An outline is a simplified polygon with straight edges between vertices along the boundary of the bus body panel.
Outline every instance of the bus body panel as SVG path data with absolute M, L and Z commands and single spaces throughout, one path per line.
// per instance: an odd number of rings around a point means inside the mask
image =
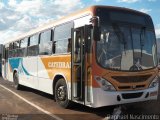
M 24 68 L 24 71 L 26 68 L 26 72 L 25 70 L 27 76 L 26 79 L 27 84 L 28 83 L 30 87 L 35 88 L 35 89 L 38 88 L 37 70 L 38 65 L 37 64 L 37 56 L 31 56 L 23 58 L 22 64 Z
M 67 83 L 70 82 L 70 76 L 71 72 L 70 67 L 71 69 L 70 55 L 58 55 L 60 56 L 38 57 L 33 57 L 17 58 L 13 58 L 9 59 L 10 73 L 9 71 L 10 77 L 10 81 L 13 81 L 13 77 L 12 79 L 13 73 L 14 71 L 18 72 L 20 84 L 45 92 L 52 94 L 53 94 L 53 80 L 56 75 L 63 75 Z
M 122 91 L 110 92 L 104 91 L 100 88 L 93 88 L 93 104 L 91 106 L 96 108 L 97 107 L 108 106 L 122 104 L 138 102 L 146 101 L 151 100 L 157 100 L 158 88 L 158 86 L 156 86 L 156 87 L 143 90 L 131 91 Z M 133 95 L 131 94 L 137 95 L 137 98 L 123 98 L 122 95 L 125 95 L 126 93 L 126 97 L 128 95 Z M 154 95 L 151 94 L 156 94 Z M 120 101 L 119 99 L 120 97 Z M 146 97 L 147 96 L 149 97 Z
M 53 94 L 53 81 L 56 76 L 59 75 L 63 76 L 65 79 L 68 86 L 68 82 L 70 82 L 71 78 L 70 79 L 71 72 L 70 74 L 71 70 L 71 65 L 70 58 L 71 60 L 71 55 L 67 54 L 65 55 L 49 56 L 50 57 L 43 56 L 45 57 L 39 57 L 38 64 L 38 76 L 39 86 L 39 90 L 49 93 Z M 46 82 L 47 81 L 49 82 Z

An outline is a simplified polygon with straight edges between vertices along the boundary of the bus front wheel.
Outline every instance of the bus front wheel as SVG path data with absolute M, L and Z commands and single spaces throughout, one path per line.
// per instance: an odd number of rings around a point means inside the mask
M 19 81 L 18 74 L 19 73 L 15 72 L 13 77 L 14 85 L 15 89 L 19 90 L 20 88 Z
M 55 86 L 55 99 L 58 104 L 62 107 L 65 108 L 69 108 L 71 106 L 71 102 L 68 98 L 68 92 L 66 83 L 64 79 L 59 79 L 61 80 L 58 80 Z

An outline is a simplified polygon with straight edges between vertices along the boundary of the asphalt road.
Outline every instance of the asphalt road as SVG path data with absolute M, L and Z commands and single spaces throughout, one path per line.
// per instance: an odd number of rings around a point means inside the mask
M 60 119 L 69 120 L 103 120 L 108 115 L 112 115 L 113 109 L 116 106 L 97 108 L 90 108 L 82 105 L 76 104 L 70 109 L 64 109 L 58 106 L 51 95 L 35 90 L 25 87 L 24 87 L 20 90 L 15 90 L 12 83 L 1 78 L 0 79 L 0 120 L 10 120 L 6 118 L 11 118 L 17 120 L 17 119 L 26 120 L 35 120 L 33 119 L 40 120 Z M 131 104 L 127 104 L 127 108 L 128 109 L 124 110 L 124 114 L 134 114 L 132 115 L 141 114 L 147 114 L 145 115 L 152 114 L 160 114 L 160 99 L 157 101 L 151 101 L 136 103 Z M 29 101 L 31 103 L 27 103 L 25 100 Z M 9 91 L 5 89 L 6 88 L 10 90 L 11 91 Z M 2 86 L 6 87 L 5 88 L 3 88 Z M 15 94 L 11 93 L 14 92 Z M 21 98 L 17 97 L 20 96 Z

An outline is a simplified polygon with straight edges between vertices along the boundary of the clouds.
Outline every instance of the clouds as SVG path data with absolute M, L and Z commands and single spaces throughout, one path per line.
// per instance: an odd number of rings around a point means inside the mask
M 13 10 L 11 9 L 6 6 L 2 3 L 0 1 L 1 6 L 0 4 L 1 8 L 0 6 L 0 30 L 4 30 L 8 28 L 14 24 L 18 19 L 18 17 L 15 17 L 15 19 L 11 20 L 11 17 L 15 14 L 17 13 L 13 11 L 15 10 Z
M 17 1 L 15 0 L 9 0 L 8 5 L 12 7 L 13 6 L 17 5 Z
M 4 6 L 4 4 L 0 2 L 0 8 L 1 10 Z
M 117 2 L 132 3 L 134 3 L 142 1 L 143 0 L 117 0 Z M 156 2 L 158 0 L 146 0 L 149 2 Z
M 17 12 L 22 13 L 20 14 L 25 14 L 36 17 L 46 17 L 50 16 L 55 17 L 57 15 L 62 15 L 62 16 L 71 12 L 78 9 L 83 7 L 83 5 L 81 1 L 79 0 L 49 0 L 45 1 L 47 0 L 24 0 L 20 2 L 18 2 L 15 0 L 10 0 L 10 2 L 8 3 L 10 7 L 12 7 Z
M 147 0 L 150 2 L 156 2 L 158 0 Z
M 94 2 L 100 2 L 102 0 L 94 0 Z
M 8 38 L 16 36 L 38 26 L 40 26 L 50 21 L 54 21 L 56 19 L 66 15 L 79 9 L 81 9 L 85 6 L 91 5 L 91 1 L 87 2 L 84 0 L 6 0 L 3 2 L 4 0 L 0 0 L 0 42 L 1 42 L 5 40 L 8 40 Z M 117 5 L 125 7 L 127 7 L 139 10 L 146 13 L 153 14 L 153 10 L 155 13 L 155 9 L 149 6 L 150 7 L 144 8 L 147 6 L 139 6 L 139 7 L 134 3 L 146 2 L 146 4 L 156 4 L 156 1 L 159 1 L 157 0 L 117 0 L 112 3 L 114 4 L 107 4 L 110 2 L 103 0 L 92 0 L 92 2 L 99 3 L 103 5 Z M 157 31 L 159 30 L 157 27 Z
M 0 37 L 1 35 L 0 42 L 1 42 L 11 37 L 11 38 L 20 34 L 21 33 L 28 31 L 31 29 L 41 25 L 47 22 L 52 21 L 56 19 L 66 15 L 72 12 L 82 8 L 84 7 L 83 2 L 82 4 L 81 0 L 46 0 L 21 0 L 23 1 L 15 0 L 8 0 L 8 3 L 3 4 L 5 3 L 0 2 Z
M 43 1 L 39 0 L 35 0 L 31 1 L 23 0 L 22 2 L 18 3 L 14 0 L 10 0 L 9 4 L 14 10 L 15 8 L 15 11 L 20 13 L 23 14 L 34 15 L 38 14 L 40 10 L 43 5 Z
M 143 8 L 138 11 L 140 11 L 144 13 L 148 13 L 152 11 L 152 9 L 147 9 Z
M 130 3 L 134 3 L 139 1 L 141 0 L 118 0 L 118 2 Z

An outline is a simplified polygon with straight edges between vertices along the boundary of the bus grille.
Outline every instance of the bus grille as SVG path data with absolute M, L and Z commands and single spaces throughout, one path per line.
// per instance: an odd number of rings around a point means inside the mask
M 123 93 L 122 96 L 123 99 L 127 99 L 138 98 L 142 96 L 143 92 L 138 92 L 140 93 Z
M 120 83 L 132 83 L 143 82 L 147 80 L 152 76 L 150 75 L 147 75 L 143 76 L 113 76 L 112 78 L 119 82 Z
M 145 87 L 145 85 L 136 85 L 134 86 L 119 86 L 118 88 L 122 90 L 133 89 L 134 90 L 141 89 Z

